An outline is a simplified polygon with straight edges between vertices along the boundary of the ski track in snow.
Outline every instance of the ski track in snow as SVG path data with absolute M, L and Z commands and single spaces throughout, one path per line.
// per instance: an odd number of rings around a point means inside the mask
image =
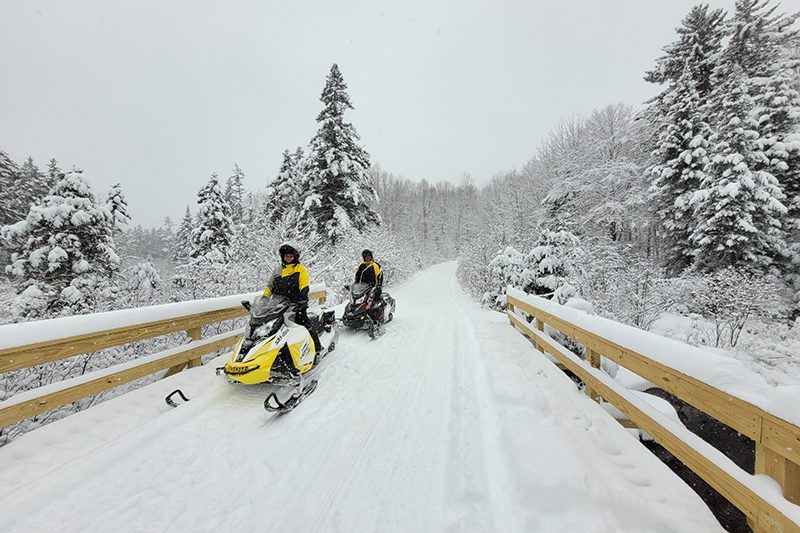
M 454 262 L 425 270 L 391 293 L 398 301 L 395 319 L 381 338 L 370 342 L 365 332 L 343 332 L 336 348 L 321 366 L 318 389 L 289 415 L 271 415 L 262 409 L 267 387 L 229 384 L 211 374 L 220 361 L 183 373 L 31 432 L 0 450 L 0 530 L 7 531 L 426 531 L 720 531 L 719 525 L 697 496 L 599 407 L 576 390 L 572 382 L 507 325 L 505 316 L 476 307 L 457 285 Z M 179 385 L 192 400 L 170 411 L 163 404 L 163 396 Z

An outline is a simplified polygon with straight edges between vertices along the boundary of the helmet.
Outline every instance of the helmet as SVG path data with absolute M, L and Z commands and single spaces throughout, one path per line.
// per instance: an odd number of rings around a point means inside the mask
M 295 260 L 299 260 L 300 256 L 300 251 L 296 246 L 288 242 L 281 245 L 279 249 L 279 254 L 281 258 L 287 253 L 291 253 L 295 256 Z
M 365 258 L 366 258 L 366 256 L 374 257 L 372 250 L 366 249 L 362 251 L 362 259 Z

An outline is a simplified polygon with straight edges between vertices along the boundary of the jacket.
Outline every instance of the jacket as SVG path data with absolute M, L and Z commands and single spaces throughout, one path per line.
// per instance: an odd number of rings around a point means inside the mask
M 278 295 L 287 297 L 292 303 L 303 302 L 308 302 L 309 298 L 309 276 L 305 267 L 299 261 L 285 265 L 281 262 L 273 271 L 263 292 L 264 296 Z
M 383 279 L 380 265 L 374 261 L 364 262 L 359 265 L 355 277 L 355 283 L 366 283 L 378 287 L 382 286 Z

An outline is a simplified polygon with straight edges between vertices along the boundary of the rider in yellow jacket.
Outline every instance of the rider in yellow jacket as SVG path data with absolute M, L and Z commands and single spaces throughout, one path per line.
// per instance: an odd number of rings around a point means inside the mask
M 274 295 L 287 297 L 291 302 L 296 304 L 294 322 L 305 327 L 309 332 L 315 345 L 316 352 L 320 353 L 320 341 L 317 333 L 313 328 L 307 315 L 307 310 L 309 298 L 309 276 L 307 270 L 300 262 L 300 252 L 294 245 L 286 243 L 279 248 L 281 262 L 272 273 L 263 292 L 264 296 L 269 297 Z
M 358 266 L 355 277 L 355 283 L 366 283 L 372 285 L 374 288 L 373 298 L 378 304 L 370 314 L 373 315 L 373 319 L 381 321 L 383 318 L 382 291 L 383 275 L 379 264 L 374 261 L 372 250 L 366 249 L 362 253 L 363 262 Z

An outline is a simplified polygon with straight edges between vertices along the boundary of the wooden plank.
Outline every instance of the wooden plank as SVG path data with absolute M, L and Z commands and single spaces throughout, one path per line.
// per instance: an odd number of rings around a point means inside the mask
M 601 354 L 592 349 L 586 346 L 585 353 L 585 358 L 593 368 L 601 368 Z M 593 389 L 590 384 L 586 384 L 586 394 L 590 396 L 594 401 L 600 402 L 602 399 L 598 393 L 598 392 Z
M 163 358 L 150 361 L 70 387 L 66 388 L 0 409 L 0 427 L 2 427 L 104 391 L 188 361 L 202 355 L 230 346 L 236 342 L 241 335 L 241 329 L 223 335 L 220 339 L 198 346 L 193 346 L 194 343 L 187 344 L 183 350 Z
M 684 441 L 624 397 L 623 388 L 608 378 L 609 384 L 598 378 L 572 354 L 563 353 L 567 350 L 543 335 L 537 334 L 541 336 L 537 343 L 586 383 L 588 383 L 628 418 L 648 433 L 660 444 L 713 487 L 747 516 L 761 527 L 770 527 L 769 531 L 800 531 L 800 524 L 795 523 L 751 489 L 715 463 L 693 446 Z M 709 444 L 702 442 L 706 446 L 713 448 Z
M 237 318 L 247 315 L 247 311 L 242 306 L 233 306 L 224 309 L 138 324 L 53 340 L 2 349 L 0 349 L 0 373 L 17 370 L 81 354 L 94 352 L 108 348 L 177 332 L 188 330 L 205 325 Z M 324 300 L 327 294 L 325 291 L 316 291 L 309 294 L 311 300 Z
M 785 457 L 794 463 L 800 465 L 800 428 L 789 423 L 772 415 L 767 414 L 763 417 L 762 436 L 761 443 Z
M 755 473 L 768 475 L 777 481 L 783 489 L 783 494 L 786 499 L 796 504 L 800 505 L 800 465 L 794 463 L 776 451 L 760 443 L 757 443 L 755 453 Z
M 169 377 L 178 373 L 188 366 L 186 362 L 179 364 L 172 367 L 168 369 L 168 370 L 165 374 L 162 379 Z
M 543 321 L 593 350 L 614 361 L 658 386 L 758 442 L 761 436 L 761 417 L 767 414 L 758 407 L 744 401 L 638 353 L 618 345 L 518 299 L 509 297 L 517 307 Z
M 89 353 L 112 347 L 181 331 L 208 324 L 237 318 L 248 314 L 243 307 L 234 307 L 211 312 L 194 314 L 166 320 L 150 322 L 50 341 L 5 349 L 0 351 L 0 373 L 16 370 L 85 353 Z
M 198 341 L 202 339 L 202 326 L 197 326 L 186 331 L 186 334 L 194 341 Z M 201 356 L 196 358 L 192 359 L 187 362 L 187 368 L 193 368 L 198 367 L 202 365 L 202 360 Z

